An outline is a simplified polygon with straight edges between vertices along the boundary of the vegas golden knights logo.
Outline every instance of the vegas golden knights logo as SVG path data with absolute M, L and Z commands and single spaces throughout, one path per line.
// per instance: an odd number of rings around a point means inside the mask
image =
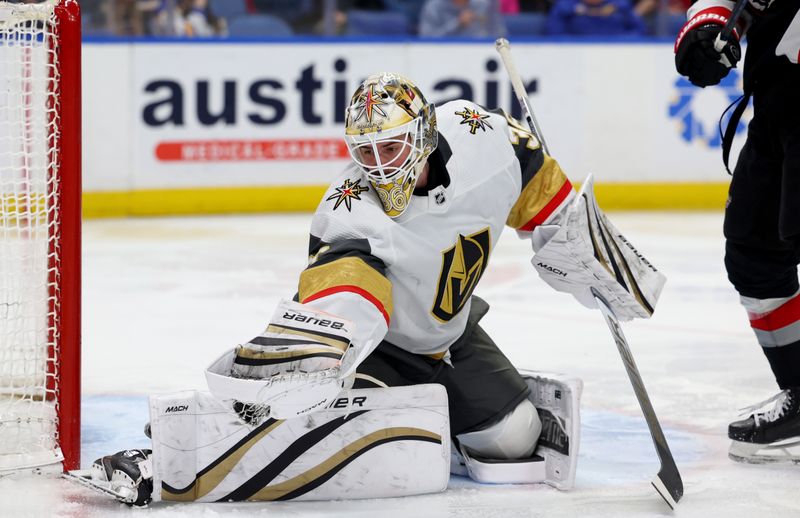
M 442 253 L 442 267 L 437 288 L 436 298 L 431 312 L 436 319 L 443 322 L 449 321 L 459 313 L 468 300 L 487 266 L 491 243 L 490 228 L 488 227 L 480 231 L 468 236 L 459 235 L 455 245 Z

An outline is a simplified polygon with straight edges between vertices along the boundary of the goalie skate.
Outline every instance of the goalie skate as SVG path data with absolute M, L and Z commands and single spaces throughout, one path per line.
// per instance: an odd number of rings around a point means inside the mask
M 64 478 L 94 490 L 114 497 L 119 501 L 134 507 L 145 507 L 152 499 L 153 488 L 151 450 L 147 449 L 133 449 L 121 451 L 112 455 L 105 456 L 95 460 L 89 470 L 75 470 L 64 474 Z
M 130 488 L 122 487 L 115 489 L 111 487 L 111 483 L 98 481 L 93 479 L 91 470 L 74 470 L 61 474 L 64 479 L 91 489 L 97 492 L 111 496 L 122 502 L 129 499 L 133 496 L 133 492 Z

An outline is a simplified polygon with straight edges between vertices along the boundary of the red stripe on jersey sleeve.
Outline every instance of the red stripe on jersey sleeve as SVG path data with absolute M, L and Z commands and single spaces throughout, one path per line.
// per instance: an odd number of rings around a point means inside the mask
M 543 207 L 541 211 L 532 218 L 529 222 L 522 226 L 519 230 L 524 231 L 532 231 L 537 226 L 541 224 L 548 219 L 559 206 L 567 197 L 573 188 L 572 183 L 567 179 L 564 184 L 552 199 Z
M 340 285 L 325 289 L 307 297 L 300 302 L 302 303 L 306 303 L 340 292 L 349 292 L 357 294 L 361 296 L 373 304 L 380 311 L 386 322 L 388 327 L 390 323 L 390 318 L 388 313 L 381 302 L 375 297 L 364 289 L 351 285 Z

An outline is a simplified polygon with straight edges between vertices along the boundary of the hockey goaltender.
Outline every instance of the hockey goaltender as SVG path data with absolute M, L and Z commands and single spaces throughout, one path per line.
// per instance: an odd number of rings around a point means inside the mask
M 409 79 L 391 72 L 371 75 L 358 86 L 347 109 L 345 139 L 353 160 L 324 194 L 311 223 L 308 266 L 300 275 L 295 301 L 281 301 L 263 333 L 224 353 L 206 371 L 209 392 L 189 391 L 150 398 L 152 450 L 128 450 L 98 459 L 79 479 L 138 507 L 153 500 L 210 502 L 394 497 L 444 491 L 452 472 L 486 483 L 546 483 L 565 490 L 573 485 L 579 442 L 581 380 L 515 368 L 479 324 L 489 306 L 473 294 L 505 225 L 532 243 L 533 263 L 542 278 L 557 290 L 570 293 L 587 307 L 598 307 L 592 292 L 601 294 L 620 320 L 650 316 L 665 280 L 611 225 L 596 204 L 589 179 L 577 194 L 556 161 L 545 153 L 534 133 L 501 110 L 488 110 L 468 100 L 453 100 L 435 108 Z

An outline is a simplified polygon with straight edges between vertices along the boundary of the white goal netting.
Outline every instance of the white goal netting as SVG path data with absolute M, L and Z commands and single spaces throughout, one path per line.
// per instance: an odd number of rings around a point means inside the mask
M 57 237 L 60 231 L 58 212 L 58 154 L 60 138 L 56 92 L 59 82 L 55 35 L 54 1 L 37 4 L 11 4 L 0 1 L 0 473 L 61 462 L 62 458 L 58 445 L 57 389 L 58 385 L 56 356 L 59 313 L 57 291 L 60 260 Z

